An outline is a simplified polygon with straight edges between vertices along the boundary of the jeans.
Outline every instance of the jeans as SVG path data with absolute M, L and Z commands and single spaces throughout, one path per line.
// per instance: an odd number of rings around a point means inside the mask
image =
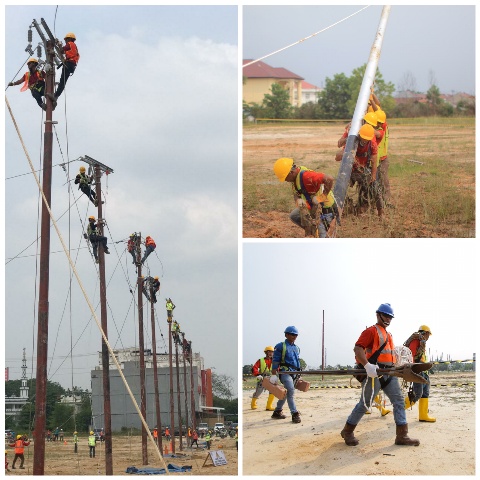
M 326 238 L 327 236 L 327 229 L 325 226 L 324 221 L 329 228 L 330 224 L 334 217 L 334 213 L 328 213 L 326 214 L 321 214 L 321 217 L 320 222 L 318 226 L 319 236 L 321 238 Z
M 283 409 L 285 402 L 287 402 L 290 410 L 291 414 L 296 413 L 297 411 L 294 399 L 294 395 L 295 391 L 292 375 L 279 374 L 279 378 L 281 382 L 287 390 L 287 394 L 286 399 L 278 400 L 277 405 L 274 411 L 279 411 Z
M 149 255 L 154 251 L 155 247 L 148 245 L 146 248 L 144 255 L 141 261 L 142 263 L 143 264 Z
M 416 402 L 421 398 L 429 398 L 429 393 L 430 383 L 428 374 L 424 372 L 420 372 L 420 375 L 428 381 L 428 383 L 426 384 L 417 383 L 413 383 L 413 390 L 414 396 L 415 394 L 414 402 Z
M 393 412 L 395 424 L 400 426 L 407 424 L 405 409 L 404 399 L 399 382 L 397 377 L 382 376 L 386 380 L 390 379 L 389 384 L 383 389 L 393 406 Z M 357 425 L 365 413 L 366 411 L 362 396 L 360 400 L 354 408 L 347 420 L 347 423 L 351 425 Z M 364 390 L 364 398 L 366 406 L 369 407 L 372 396 L 372 379 L 368 376 L 367 379 L 362 382 L 362 393 Z M 380 382 L 378 378 L 374 378 L 373 398 L 375 398 L 380 389 Z
M 54 94 L 57 99 L 62 93 L 65 87 L 66 83 L 68 79 L 74 72 L 76 68 L 76 64 L 73 62 L 67 62 L 63 65 L 61 77 L 58 85 L 55 94 Z

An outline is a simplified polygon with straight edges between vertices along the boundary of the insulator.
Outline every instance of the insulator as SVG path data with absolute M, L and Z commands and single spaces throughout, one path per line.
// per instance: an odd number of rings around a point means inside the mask
M 42 49 L 41 45 L 37 45 L 37 57 L 40 58 L 42 57 Z
M 32 39 L 33 37 L 32 33 L 32 29 L 30 28 L 29 27 L 28 34 L 28 42 L 31 43 L 32 43 Z

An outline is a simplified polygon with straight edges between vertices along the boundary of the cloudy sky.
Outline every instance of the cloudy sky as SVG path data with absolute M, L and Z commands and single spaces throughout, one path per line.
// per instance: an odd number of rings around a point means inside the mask
M 383 303 L 391 303 L 395 316 L 389 328 L 396 345 L 400 345 L 422 325 L 427 324 L 433 333 L 427 345 L 433 358 L 450 355 L 453 360 L 471 359 L 478 346 L 477 325 L 477 307 L 479 259 L 477 241 L 472 239 L 441 240 L 393 239 L 389 241 L 373 239 L 359 240 L 338 239 L 334 242 L 302 242 L 289 242 L 245 243 L 243 250 L 243 365 L 254 363 L 263 353 L 265 346 L 274 345 L 284 340 L 284 329 L 292 324 L 300 330 L 297 342 L 301 349 L 301 356 L 310 367 L 317 368 L 321 365 L 322 325 L 323 311 L 325 318 L 325 345 L 328 365 L 352 365 L 354 360 L 353 347 L 361 332 L 366 328 L 376 323 L 376 309 Z
M 154 237 L 158 248 L 147 260 L 147 274 L 158 275 L 162 284 L 156 313 L 163 337 L 157 333 L 159 351 L 164 352 L 168 339 L 164 297 L 171 297 L 176 305 L 175 316 L 196 352 L 202 353 L 206 367 L 237 379 L 237 306 L 238 235 L 237 144 L 238 81 L 237 10 L 235 6 L 195 7 L 42 7 L 6 7 L 5 86 L 25 73 L 27 33 L 32 20 L 44 18 L 56 37 L 63 39 L 67 32 L 75 32 L 81 58 L 75 74 L 71 77 L 54 113 L 55 126 L 53 156 L 52 208 L 88 294 L 99 315 L 97 271 L 82 236 L 86 219 L 97 211 L 75 185 L 69 193 L 67 173 L 58 164 L 70 161 L 69 177 L 73 179 L 82 163 L 74 160 L 86 154 L 113 168 L 114 174 L 101 177 L 110 254 L 106 258 L 109 340 L 117 348 L 138 346 L 138 330 L 135 300 L 129 291 L 137 276 L 125 249 L 127 236 L 135 231 Z M 37 326 L 36 265 L 39 193 L 8 111 L 5 118 L 5 317 L 5 356 L 12 378 L 19 378 L 22 352 L 26 347 L 30 378 Z M 98 364 L 97 352 L 101 349 L 101 337 L 74 277 L 70 286 L 69 264 L 52 227 L 49 330 L 49 378 L 67 388 L 73 384 L 90 389 L 90 370 Z M 21 93 L 19 85 L 5 91 L 34 167 L 40 168 L 42 152 L 42 111 L 28 92 Z M 34 48 L 40 40 L 33 30 Z M 151 344 L 151 336 L 146 334 L 147 349 Z M 150 317 L 143 319 L 150 326 Z
M 390 82 L 399 87 L 408 72 L 415 79 L 416 89 L 425 92 L 430 88 L 432 79 L 442 93 L 463 92 L 475 95 L 475 6 L 467 6 L 409 6 L 393 5 L 390 11 L 378 67 L 385 81 Z M 325 79 L 340 73 L 350 76 L 353 70 L 367 62 L 379 23 L 383 6 L 372 5 L 345 21 L 303 42 L 263 60 L 272 67 L 283 67 L 303 77 L 306 81 L 319 87 L 325 86 Z M 333 6 L 329 5 L 305 6 L 291 6 L 245 6 L 243 12 L 243 59 L 256 59 L 276 51 L 324 29 L 362 9 L 366 5 Z

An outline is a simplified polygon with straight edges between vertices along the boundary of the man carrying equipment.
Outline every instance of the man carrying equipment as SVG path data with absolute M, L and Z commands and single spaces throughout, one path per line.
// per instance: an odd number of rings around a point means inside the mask
M 430 383 L 428 371 L 423 371 L 418 374 L 427 380 L 427 384 L 413 383 L 407 396 L 405 399 L 405 408 L 407 409 L 413 406 L 418 400 L 419 406 L 419 421 L 431 422 L 435 422 L 437 418 L 430 417 L 428 413 L 429 395 Z M 404 346 L 408 347 L 412 353 L 412 356 L 415 363 L 427 363 L 426 348 L 426 343 L 432 333 L 430 329 L 427 325 L 421 325 L 418 331 L 412 334 L 404 344 Z
M 272 371 L 272 362 L 274 349 L 271 345 L 264 348 L 265 357 L 258 359 L 256 363 L 252 366 L 252 374 L 256 377 L 257 381 L 256 389 L 252 397 L 251 405 L 251 409 L 257 409 L 257 400 L 265 389 L 262 385 L 263 377 L 271 375 Z M 267 400 L 266 411 L 274 411 L 273 404 L 275 397 L 274 395 L 270 393 Z
M 382 389 L 393 405 L 393 413 L 396 426 L 396 434 L 395 445 L 419 446 L 419 440 L 409 438 L 403 396 L 397 377 L 383 374 L 380 379 L 377 374 L 377 369 L 393 367 L 395 363 L 394 345 L 392 337 L 386 330 L 394 317 L 394 313 L 390 304 L 386 303 L 380 305 L 376 312 L 377 323 L 363 331 L 356 343 L 354 349 L 356 362 L 358 367 L 364 366 L 367 375 L 362 382 L 362 393 L 361 398 L 350 414 L 341 433 L 342 438 L 348 446 L 356 446 L 359 442 L 354 435 L 354 431 L 370 404 L 371 399 L 377 396 L 378 392 Z

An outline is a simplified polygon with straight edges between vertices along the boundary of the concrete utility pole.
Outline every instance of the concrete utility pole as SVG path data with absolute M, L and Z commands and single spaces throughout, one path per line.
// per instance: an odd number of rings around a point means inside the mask
M 322 370 L 326 369 L 325 368 L 325 356 L 324 337 L 324 310 L 322 310 Z M 322 376 L 322 381 L 324 378 L 322 374 Z
M 181 452 L 183 450 L 182 433 L 182 423 L 181 400 L 180 376 L 179 370 L 178 347 L 178 340 L 180 337 L 180 333 L 178 330 L 175 343 L 175 350 L 176 372 L 177 394 L 178 413 L 179 431 L 179 447 Z
M 183 363 L 184 385 L 184 395 L 185 411 L 185 415 L 187 431 L 191 424 L 188 417 L 188 397 L 187 393 L 188 391 L 187 386 L 187 382 L 186 359 L 186 354 L 187 354 L 185 346 L 189 344 L 185 339 L 183 332 L 182 334 L 182 355 Z M 187 445 L 189 447 L 188 442 L 192 439 L 187 437 Z
M 356 151 L 358 143 L 358 136 L 363 117 L 367 109 L 368 100 L 375 77 L 388 18 L 391 6 L 384 6 L 382 12 L 380 21 L 377 32 L 370 54 L 357 101 L 339 171 L 335 183 L 333 193 L 341 215 L 344 206 L 346 195 Z M 335 218 L 330 225 L 329 231 L 335 232 Z
M 46 415 L 47 373 L 48 339 L 49 304 L 50 226 L 50 215 L 44 201 L 42 204 L 40 262 L 37 340 L 36 389 L 35 408 L 35 441 L 33 475 L 44 475 Z M 52 101 L 47 98 L 47 105 L 44 136 L 44 149 L 42 186 L 47 204 L 51 208 L 52 158 L 53 132 L 52 125 Z M 55 74 L 53 41 L 46 41 L 46 65 L 50 67 L 46 73 L 46 85 L 45 90 L 46 94 L 54 92 Z
M 169 333 L 169 376 L 170 398 L 170 423 L 171 423 L 170 427 L 172 435 L 171 451 L 174 455 L 175 451 L 174 418 L 174 411 L 175 411 L 174 407 L 173 384 L 173 374 L 172 343 L 172 333 L 171 329 L 172 321 L 172 317 L 168 317 Z
M 111 418 L 110 389 L 109 366 L 109 352 L 105 340 L 102 335 L 102 363 L 104 414 L 105 442 L 105 475 L 113 475 L 112 441 Z M 107 306 L 106 297 L 105 257 L 104 249 L 97 247 L 97 253 L 99 261 L 100 293 L 101 315 L 101 325 L 103 331 L 108 340 Z M 97 163 L 94 167 L 95 171 L 95 180 L 96 198 L 98 202 L 98 225 L 99 235 L 104 236 L 103 211 L 101 193 L 101 168 Z
M 162 434 L 161 417 L 160 408 L 159 391 L 157 367 L 156 337 L 155 316 L 154 304 L 152 300 L 151 302 L 151 319 L 152 339 L 153 361 L 154 386 L 155 398 L 156 421 L 157 435 L 158 447 L 161 453 L 162 451 Z M 153 288 L 151 292 L 151 300 L 153 299 Z
M 145 379 L 145 368 L 144 345 L 143 305 L 143 284 L 141 258 L 141 250 L 140 246 L 141 242 L 141 233 L 139 232 L 137 239 L 137 246 L 136 250 L 137 254 L 137 276 L 138 290 L 138 310 L 139 332 L 139 343 L 140 363 L 139 367 L 140 381 L 140 397 L 141 403 L 140 408 L 143 418 L 146 419 L 146 402 Z M 148 465 L 147 438 L 147 433 L 144 425 L 142 421 L 142 459 L 143 465 Z

